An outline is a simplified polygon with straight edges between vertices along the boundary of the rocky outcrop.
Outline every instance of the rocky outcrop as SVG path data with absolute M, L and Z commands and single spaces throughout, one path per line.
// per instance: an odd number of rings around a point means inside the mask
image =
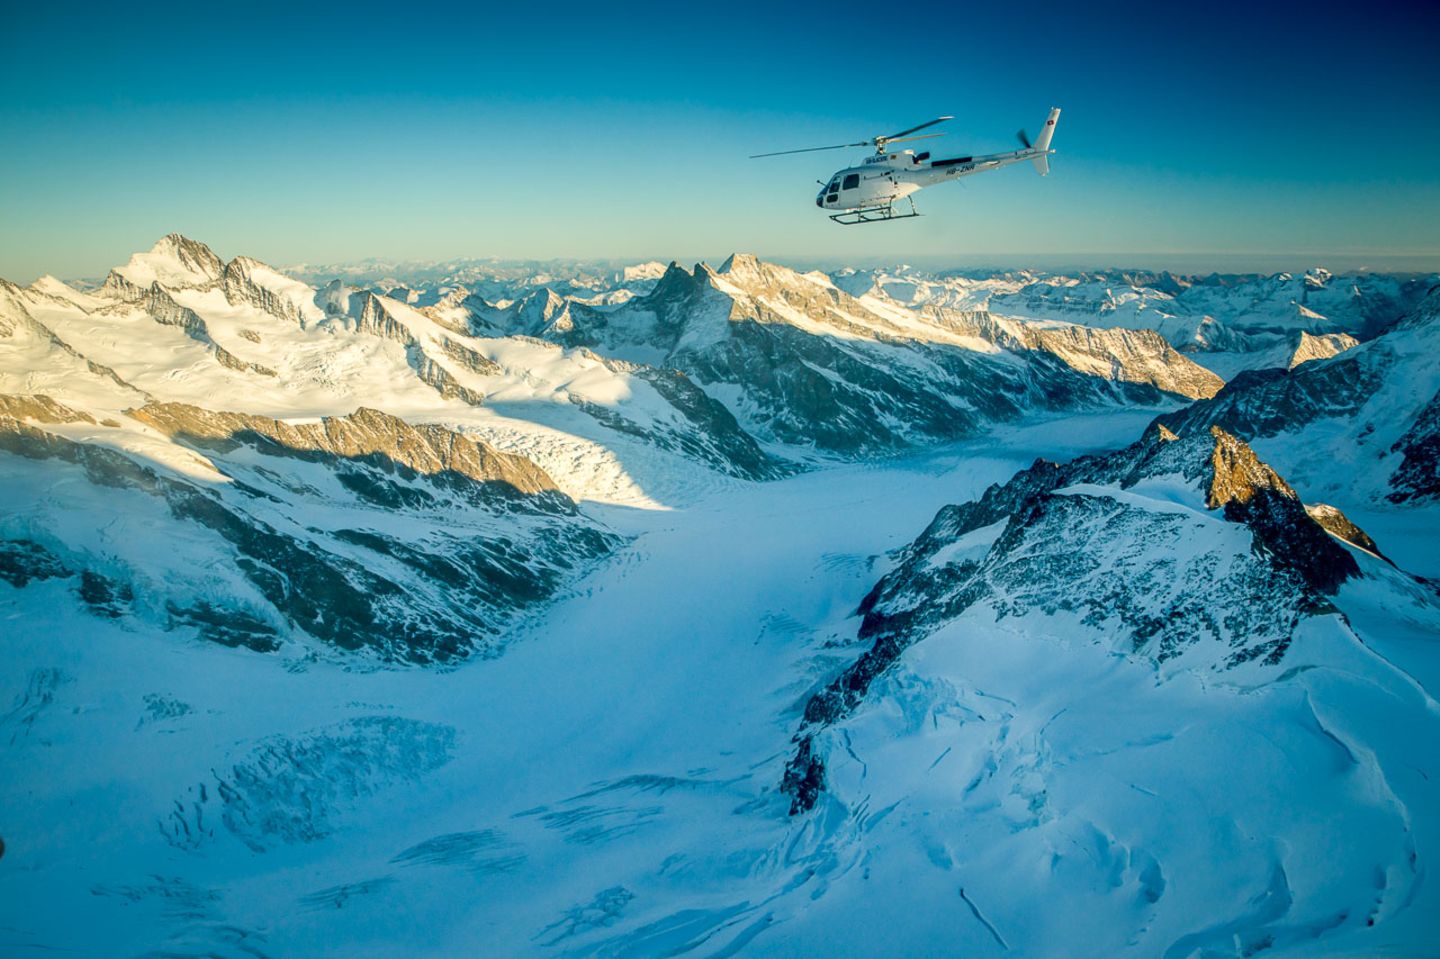
M 1435 397 L 1440 386 L 1440 365 L 1433 360 L 1440 347 L 1440 291 L 1437 287 L 1416 310 L 1379 337 L 1326 359 L 1311 360 L 1290 368 L 1247 371 L 1236 376 L 1216 395 L 1158 419 L 1182 436 L 1215 425 L 1246 440 L 1282 436 L 1300 439 L 1297 449 L 1315 444 L 1332 450 L 1335 458 L 1356 464 L 1356 497 L 1404 502 L 1435 495 L 1435 450 L 1433 437 L 1437 420 Z M 1397 453 L 1401 461 L 1376 473 L 1368 464 L 1387 463 Z M 1314 478 L 1296 474 L 1289 463 L 1282 464 L 1297 482 Z M 1312 448 L 1308 459 L 1317 459 Z
M 306 324 L 311 309 L 318 316 L 321 312 L 313 305 L 313 295 L 303 298 L 298 295 L 287 295 L 287 291 L 276 288 L 261 281 L 259 274 L 275 272 L 265 264 L 248 257 L 237 257 L 225 265 L 221 278 L 221 287 L 228 302 L 234 305 L 246 304 L 285 321 L 301 326 Z M 294 282 L 296 288 L 304 289 L 300 283 Z
M 0 539 L 0 578 L 17 588 L 23 588 L 32 582 L 71 576 L 73 572 L 57 557 L 41 544 L 32 540 L 20 539 Z
M 1287 366 L 1292 369 L 1306 362 L 1319 359 L 1327 359 L 1360 344 L 1358 340 L 1346 333 L 1324 334 L 1312 334 L 1306 331 L 1301 331 L 1289 358 Z
M 310 456 L 321 454 L 335 458 L 381 464 L 390 469 L 401 469 L 435 480 L 467 480 L 484 490 L 487 497 L 519 502 L 530 500 L 535 508 L 573 514 L 574 505 L 539 466 L 523 457 L 501 452 L 484 442 L 434 424 L 413 425 L 395 416 L 363 407 L 345 417 L 325 417 L 317 423 L 292 424 L 265 417 L 240 413 L 211 411 L 183 404 L 154 404 L 127 412 L 132 417 L 168 435 L 211 448 L 216 442 L 258 445 L 267 451 Z
M 1072 369 L 1118 382 L 1148 385 L 1164 393 L 1196 399 L 1214 396 L 1225 383 L 1220 377 L 1177 352 L 1160 334 L 1151 330 L 1099 329 L 1077 325 L 1057 327 L 1023 327 L 1025 348 L 1058 356 Z
M 219 285 L 225 265 L 207 245 L 176 234 L 170 234 L 158 241 L 150 251 L 134 255 L 127 264 L 110 271 L 98 292 L 100 296 L 130 303 L 142 302 L 149 294 L 152 286 L 157 282 L 171 289 L 210 289 Z
M 1306 504 L 1305 508 L 1308 515 L 1328 533 L 1332 536 L 1383 559 L 1386 558 L 1372 538 L 1353 522 L 1339 509 L 1327 503 Z
M 95 424 L 96 420 L 91 415 L 57 402 L 43 394 L 22 395 L 8 394 L 0 394 L 0 418 L 8 418 L 16 420 L 30 420 L 41 423 L 66 423 L 75 422 Z
M 178 233 L 172 233 L 159 240 L 150 252 L 152 256 L 168 257 L 178 264 L 181 269 L 213 282 L 220 279 L 224 270 L 224 263 L 205 243 L 188 238 Z
M 1125 450 L 1059 464 L 1040 461 L 969 503 L 945 507 L 861 602 L 859 638 L 871 644 L 865 653 L 808 701 L 782 785 L 792 799 L 792 814 L 811 809 L 824 783 L 824 764 L 814 736 L 853 711 L 907 648 L 977 606 L 986 605 L 997 619 L 1037 613 L 1073 617 L 1100 641 L 1118 642 L 1124 652 L 1163 662 L 1208 645 L 1219 654 L 1203 653 L 1222 670 L 1251 662 L 1279 664 L 1304 618 L 1336 611 L 1329 598 L 1345 580 L 1361 572 L 1354 558 L 1306 509 L 1289 485 L 1245 444 L 1218 428 L 1183 438 L 1159 426 Z M 1177 509 L 1170 492 L 1153 501 L 1132 493 L 1150 482 L 1171 483 L 1177 475 L 1192 486 L 1195 509 Z M 1346 541 L 1375 544 L 1336 510 L 1325 525 L 1347 528 Z
M 1431 501 L 1440 499 L 1440 392 L 1437 392 L 1406 432 L 1391 448 L 1390 452 L 1401 454 L 1403 458 L 1390 479 L 1392 490 L 1386 498 L 1395 503 Z

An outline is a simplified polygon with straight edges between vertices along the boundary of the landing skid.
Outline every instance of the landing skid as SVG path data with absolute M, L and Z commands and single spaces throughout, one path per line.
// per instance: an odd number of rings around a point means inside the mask
M 909 202 L 910 212 L 897 211 L 892 202 L 885 205 L 858 209 L 830 215 L 830 219 L 842 225 L 854 225 L 866 223 L 880 222 L 921 216 L 916 209 L 912 198 Z

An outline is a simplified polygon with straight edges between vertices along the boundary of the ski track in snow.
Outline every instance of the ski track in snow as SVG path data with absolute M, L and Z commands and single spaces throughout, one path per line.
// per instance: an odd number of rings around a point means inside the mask
M 1419 614 L 1398 630 L 1384 612 L 1394 597 L 1355 585 L 1355 633 L 1318 621 L 1274 682 L 1157 669 L 1067 634 L 1067 623 L 1015 625 L 974 609 L 909 651 L 858 712 L 831 731 L 829 790 L 811 815 L 792 819 L 778 785 L 804 701 L 856 654 L 854 608 L 890 560 L 944 504 L 964 501 L 1041 455 L 1057 459 L 1130 441 L 1152 411 L 1044 422 L 906 460 L 832 468 L 769 484 L 717 483 L 672 510 L 584 506 L 633 542 L 510 640 L 503 656 L 450 670 L 348 671 L 332 661 L 285 661 L 83 616 L 52 581 L 0 592 L 10 666 L 0 690 L 0 738 L 11 774 L 0 783 L 0 952 L 195 955 L 934 955 L 1358 955 L 1423 941 L 1440 906 L 1425 873 L 1440 839 L 1440 719 L 1432 698 L 1440 658 Z

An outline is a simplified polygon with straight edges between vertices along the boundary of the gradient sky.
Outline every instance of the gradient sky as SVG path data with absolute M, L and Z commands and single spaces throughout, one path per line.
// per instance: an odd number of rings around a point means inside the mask
M 0 275 L 26 283 L 42 273 L 93 278 L 171 230 L 281 265 L 375 257 L 427 259 L 465 256 L 719 259 L 737 249 L 788 259 L 890 261 L 924 256 L 1008 266 L 1054 263 L 1244 269 L 1307 265 L 1440 269 L 1439 3 L 1336 4 L 872 3 L 486 4 L 68 4 L 15 0 L 5 6 L 6 55 L 0 59 Z M 812 205 L 817 180 L 865 154 L 863 149 L 749 161 L 751 153 L 860 139 L 949 113 L 948 136 L 919 145 L 943 154 L 1010 149 L 1017 127 L 1037 128 L 1051 104 L 1063 107 L 1048 179 L 1022 165 L 921 193 L 921 219 L 853 228 L 834 226 Z

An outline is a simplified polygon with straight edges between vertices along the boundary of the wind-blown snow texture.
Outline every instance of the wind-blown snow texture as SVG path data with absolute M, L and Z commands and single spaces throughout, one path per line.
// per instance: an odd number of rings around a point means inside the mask
M 1426 881 L 1440 846 L 1440 598 L 1438 594 L 1436 296 L 1401 277 L 931 276 L 908 270 L 803 274 L 737 254 L 718 269 L 639 264 L 383 264 L 286 274 L 172 235 L 86 291 L 52 279 L 0 287 L 0 612 L 9 671 L 0 687 L 0 953 L 199 956 L 334 955 L 1425 955 L 1435 941 L 1440 888 Z M 1119 303 L 1202 305 L 1240 374 L 1229 384 L 1192 361 L 1220 356 L 1120 308 L 1091 309 L 1098 283 Z

